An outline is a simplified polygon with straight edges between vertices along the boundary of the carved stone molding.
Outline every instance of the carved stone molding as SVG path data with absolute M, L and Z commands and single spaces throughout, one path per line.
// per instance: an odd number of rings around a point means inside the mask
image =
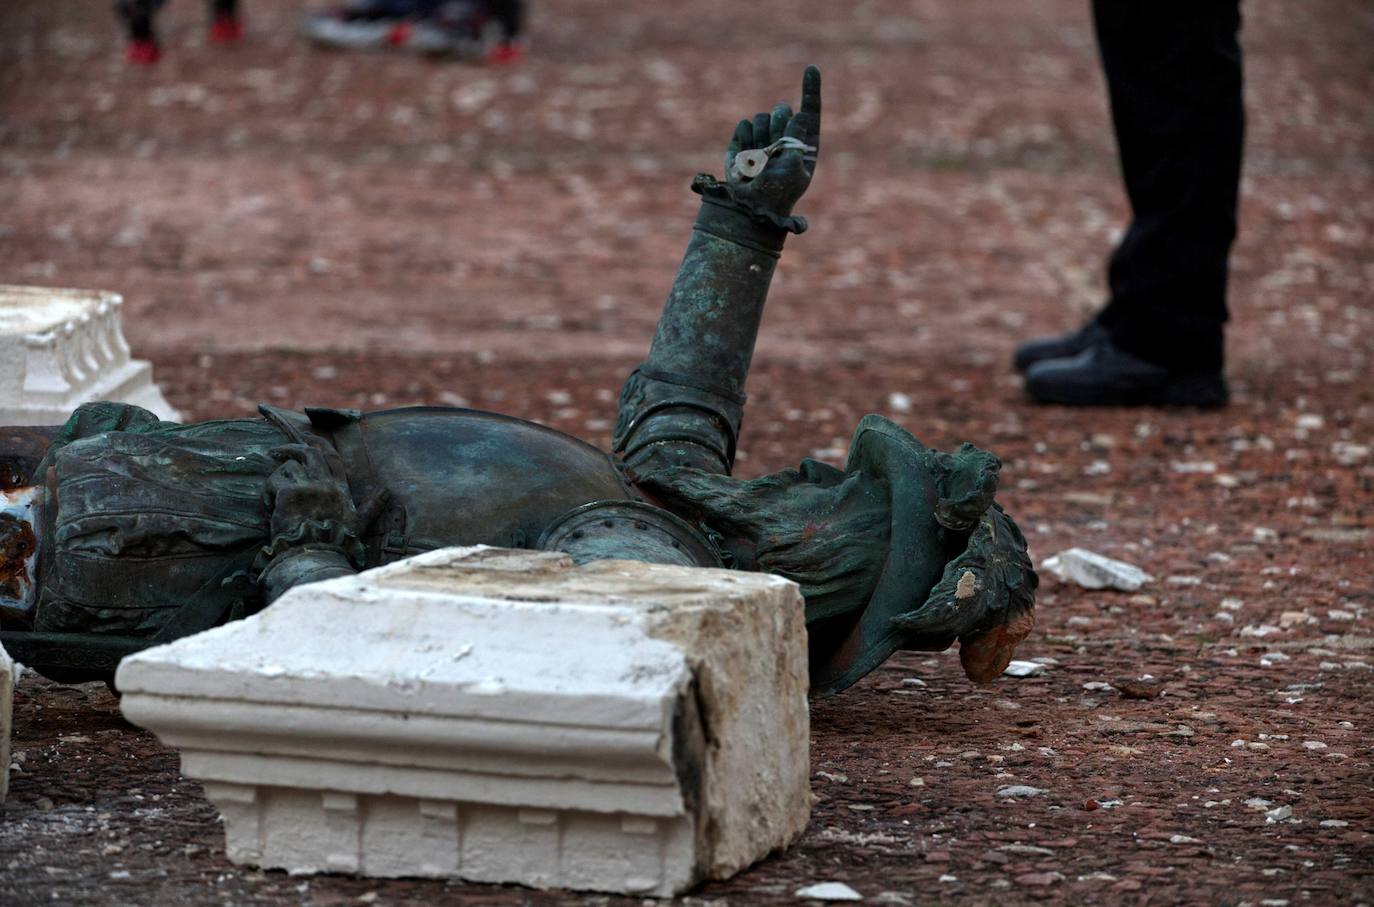
M 152 380 L 151 366 L 145 361 L 133 359 L 123 335 L 120 315 L 123 299 L 117 294 L 101 291 L 0 285 L 0 424 L 17 425 L 61 424 L 78 405 L 95 400 L 112 400 L 137 404 L 170 421 L 180 419 Z
M 202 782 L 225 819 L 228 855 L 237 862 L 296 871 L 440 877 L 664 896 L 681 892 L 704 878 L 724 878 L 798 838 L 809 818 L 807 676 L 803 605 L 795 584 L 766 575 L 607 560 L 576 568 L 566 554 L 477 548 L 439 550 L 360 575 L 298 587 L 257 616 L 127 657 L 117 675 L 125 715 L 181 750 L 183 773 Z

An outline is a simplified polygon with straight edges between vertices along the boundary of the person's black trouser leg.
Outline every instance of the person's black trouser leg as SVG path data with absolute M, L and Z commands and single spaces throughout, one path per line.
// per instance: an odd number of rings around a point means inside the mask
M 115 0 L 116 13 L 123 19 L 131 41 L 151 41 L 156 39 L 153 22 L 156 12 L 163 5 L 163 0 Z
M 1099 319 L 1117 346 L 1180 373 L 1217 370 L 1222 366 L 1229 249 L 1236 235 L 1237 205 L 1244 125 L 1239 0 L 1093 0 L 1095 26 L 1108 87 L 1123 176 L 1134 218 L 1110 260 L 1108 279 L 1111 297 Z
M 492 0 L 488 4 L 489 12 L 501 27 L 503 39 L 509 41 L 516 39 L 522 33 L 524 13 L 522 0 Z

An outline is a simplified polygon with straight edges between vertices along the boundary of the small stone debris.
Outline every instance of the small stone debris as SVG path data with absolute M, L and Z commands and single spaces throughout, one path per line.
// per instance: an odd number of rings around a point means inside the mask
M 842 784 L 848 783 L 849 779 L 847 775 L 822 771 L 816 771 L 815 777 L 825 781 Z
M 1003 672 L 1004 676 L 1023 678 L 1044 675 L 1047 671 L 1046 666 L 1037 662 L 1012 660 Z
M 1082 684 L 1082 689 L 1088 692 L 1112 692 L 1115 688 L 1112 684 L 1100 681 L 1092 681 Z
M 996 796 L 1000 798 L 1028 798 L 1038 796 L 1044 792 L 1042 789 L 1027 785 L 1008 785 L 997 789 Z
M 925 786 L 925 780 L 921 777 L 917 776 L 912 778 L 908 781 L 908 786 L 913 787 L 921 787 Z
M 1291 819 L 1293 812 L 1291 806 L 1285 805 L 1265 811 L 1266 824 L 1276 824 Z
M 1291 660 L 1291 657 L 1281 652 L 1268 652 L 1261 656 L 1259 661 L 1260 667 L 1272 667 L 1273 665 L 1283 663 Z
M 1303 414 L 1298 416 L 1295 422 L 1295 427 L 1304 430 L 1319 430 L 1323 428 L 1325 424 L 1324 417 L 1319 414 Z
M 1086 589 L 1114 589 L 1127 592 L 1137 591 L 1147 582 L 1152 581 L 1153 577 L 1136 566 L 1081 548 L 1069 548 L 1042 561 L 1041 567 L 1057 576 L 1061 581 L 1074 583 Z
M 1115 679 L 1112 684 L 1122 698 L 1133 700 L 1152 700 L 1158 698 L 1164 690 L 1161 683 L 1150 675 L 1143 675 L 1137 678 L 1123 677 Z
M 1098 810 L 1099 809 L 1108 810 L 1118 808 L 1124 805 L 1124 801 L 1120 799 L 1110 798 L 1093 798 L 1085 801 L 1083 808 L 1088 811 Z
M 996 847 L 996 852 L 1025 856 L 1053 856 L 1055 852 L 1048 848 L 1033 845 L 1017 844 L 1009 844 Z
M 1371 446 L 1338 441 L 1331 445 L 1331 452 L 1340 464 L 1346 466 L 1358 465 L 1371 457 Z
M 1307 740 L 1302 743 L 1303 748 L 1310 751 L 1323 750 L 1327 748 L 1327 744 L 1320 741 Z
M 1348 821 L 1336 819 L 1329 819 L 1319 822 L 1319 827 L 1330 828 L 1344 828 L 1348 827 L 1350 823 Z
M 796 897 L 813 900 L 836 902 L 843 901 L 859 901 L 863 899 L 862 895 L 853 888 L 842 882 L 830 881 L 805 886 L 794 891 Z

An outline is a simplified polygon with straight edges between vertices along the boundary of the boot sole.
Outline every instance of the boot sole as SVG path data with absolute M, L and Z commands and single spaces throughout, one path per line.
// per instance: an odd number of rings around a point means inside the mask
M 1133 388 L 1114 388 L 1102 385 L 1035 387 L 1028 381 L 1026 389 L 1036 403 L 1076 406 L 1156 406 L 1213 409 L 1225 407 L 1229 402 L 1229 389 L 1221 376 L 1204 375 L 1177 378 L 1158 385 Z

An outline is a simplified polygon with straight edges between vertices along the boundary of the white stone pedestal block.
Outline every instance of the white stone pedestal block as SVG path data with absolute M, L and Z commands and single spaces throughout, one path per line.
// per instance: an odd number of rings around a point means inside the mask
M 2 645 L 0 648 L 0 803 L 3 803 L 7 795 L 10 761 L 14 688 L 17 677 L 16 666 Z
M 199 780 L 224 817 L 229 859 L 265 867 L 387 876 L 426 876 L 667 896 L 705 878 L 724 878 L 799 837 L 809 817 L 807 670 L 803 605 L 796 585 L 768 575 L 611 561 L 575 567 L 565 554 L 477 548 L 439 550 L 353 577 L 300 586 L 254 617 L 127 657 L 117 672 L 124 714 L 181 750 L 183 774 Z
M 100 399 L 127 402 L 147 408 L 163 419 L 175 421 L 180 418 L 153 382 L 149 363 L 132 359 L 121 329 L 120 311 L 123 301 L 118 294 L 96 291 L 0 285 L 0 425 L 28 425 L 61 424 L 80 404 Z

